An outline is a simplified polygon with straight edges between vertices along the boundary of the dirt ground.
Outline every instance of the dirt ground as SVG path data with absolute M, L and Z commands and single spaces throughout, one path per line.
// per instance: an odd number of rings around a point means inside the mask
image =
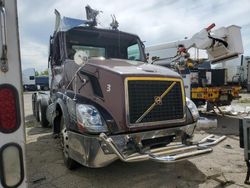
M 24 98 L 26 121 L 27 145 L 27 157 L 26 155 L 29 188 L 73 188 L 96 187 L 105 187 L 110 188 L 115 187 L 134 187 L 139 188 L 150 187 L 154 188 L 163 187 L 172 188 L 189 187 L 193 188 L 200 187 L 214 187 L 218 188 L 223 187 L 231 188 L 242 187 L 248 187 L 243 184 L 247 169 L 244 160 L 243 149 L 239 148 L 239 142 L 237 121 L 228 121 L 218 120 L 219 128 L 207 129 L 202 130 L 201 127 L 196 133 L 197 137 L 205 136 L 212 132 L 219 135 L 227 133 L 227 139 L 215 147 L 211 154 L 193 159 L 172 164 L 155 163 L 150 161 L 133 163 L 126 163 L 117 161 L 107 167 L 96 169 L 81 167 L 73 171 L 68 170 L 64 165 L 59 141 L 52 138 L 50 129 L 41 128 L 32 115 L 31 100 L 31 93 L 25 93 Z M 230 127 L 230 132 L 227 131 L 227 127 Z M 224 123 L 224 126 L 219 125 Z

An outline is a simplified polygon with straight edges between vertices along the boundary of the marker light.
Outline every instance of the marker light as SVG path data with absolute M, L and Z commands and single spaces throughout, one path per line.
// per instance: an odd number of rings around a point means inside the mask
M 22 183 L 24 176 L 23 158 L 22 151 L 21 147 L 17 144 L 13 143 L 11 143 L 2 147 L 0 154 L 0 164 L 1 170 L 0 168 L 1 174 L 1 182 L 4 187 L 8 188 L 12 188 L 17 187 Z
M 18 129 L 18 128 L 20 125 L 20 117 L 19 107 L 18 94 L 16 90 L 13 86 L 6 84 L 0 86 L 0 132 L 7 133 L 11 133 Z

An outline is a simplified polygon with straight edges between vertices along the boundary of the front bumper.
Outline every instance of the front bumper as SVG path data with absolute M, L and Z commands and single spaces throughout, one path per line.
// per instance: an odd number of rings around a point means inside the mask
M 111 135 L 109 136 L 102 132 L 99 136 L 84 135 L 69 131 L 68 134 L 69 142 L 69 156 L 81 164 L 85 166 L 96 168 L 106 166 L 116 160 L 119 159 L 125 162 L 132 162 L 150 160 L 167 163 L 174 162 L 181 160 L 187 159 L 191 157 L 212 152 L 212 148 L 208 147 L 218 143 L 226 138 L 225 136 L 216 138 L 215 136 L 209 136 L 195 144 L 191 142 L 187 145 L 183 144 L 182 142 L 178 142 L 185 135 L 192 135 L 194 129 L 196 124 L 190 124 L 185 126 L 172 128 L 133 133 L 117 135 Z M 161 140 L 161 138 L 171 138 L 169 145 L 160 145 L 156 147 L 147 147 L 142 143 L 146 140 L 155 141 Z
M 188 159 L 192 157 L 212 152 L 213 151 L 211 147 L 209 147 L 217 144 L 226 138 L 225 136 L 217 137 L 213 135 L 210 135 L 206 137 L 197 143 L 195 144 L 187 145 L 179 143 L 172 144 L 168 146 L 158 148 L 149 150 L 147 152 L 143 153 L 136 153 L 126 157 L 125 155 L 121 153 L 112 139 L 113 138 L 107 137 L 103 132 L 100 136 L 100 137 L 112 150 L 119 158 L 121 160 L 125 162 L 132 162 L 148 160 L 153 160 L 157 162 L 168 163 L 176 162 L 181 160 Z

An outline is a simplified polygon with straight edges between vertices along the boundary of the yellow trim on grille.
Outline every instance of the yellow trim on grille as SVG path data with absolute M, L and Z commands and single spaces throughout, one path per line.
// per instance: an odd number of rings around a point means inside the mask
M 159 77 L 127 77 L 126 80 L 159 80 L 174 81 L 182 81 L 182 79 L 175 78 L 171 78 Z

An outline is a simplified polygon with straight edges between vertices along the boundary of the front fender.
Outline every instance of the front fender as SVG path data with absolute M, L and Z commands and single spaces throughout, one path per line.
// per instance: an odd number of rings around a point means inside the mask
M 66 129 L 68 129 L 70 120 L 69 117 L 68 110 L 66 105 L 64 101 L 60 98 L 58 98 L 55 102 L 55 115 L 53 121 L 53 127 L 52 125 L 54 133 L 60 133 L 63 127 L 62 120 L 63 117 L 63 121 L 66 127 Z

